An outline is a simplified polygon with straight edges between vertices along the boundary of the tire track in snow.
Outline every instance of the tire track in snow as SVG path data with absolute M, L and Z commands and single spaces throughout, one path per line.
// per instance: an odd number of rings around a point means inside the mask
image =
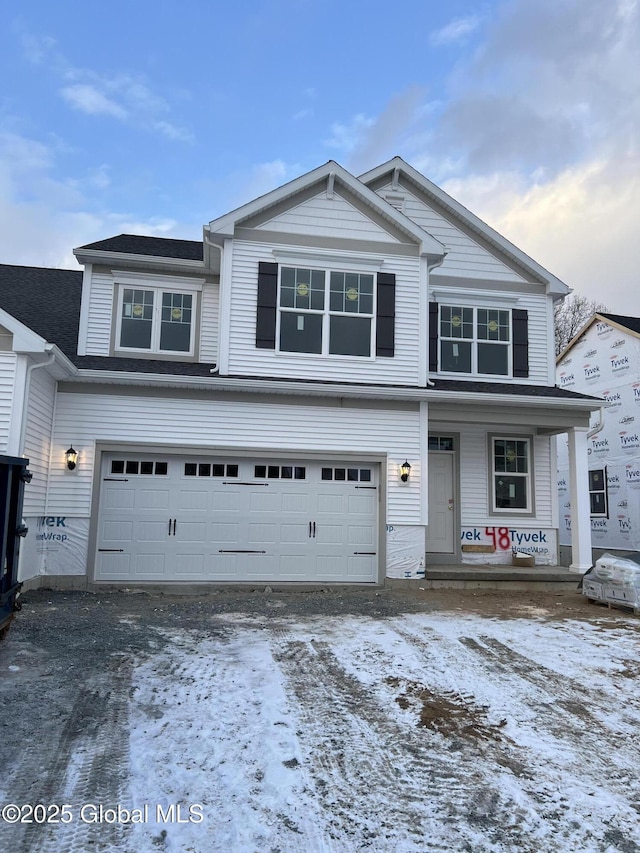
M 636 769 L 640 756 L 629 758 L 629 748 L 633 738 L 629 733 L 617 738 L 584 706 L 591 704 L 594 697 L 580 682 L 562 676 L 530 659 L 493 637 L 483 634 L 478 638 L 450 635 L 450 628 L 444 635 L 414 618 L 390 620 L 394 630 L 416 649 L 424 659 L 425 667 L 443 681 L 443 666 L 448 660 L 451 673 L 460 678 L 458 690 L 464 699 L 465 673 L 474 668 L 473 660 L 462 660 L 459 651 L 462 647 L 480 663 L 481 669 L 472 675 L 475 682 L 485 672 L 487 677 L 499 681 L 501 693 L 506 694 L 504 705 L 517 715 L 519 703 L 529 719 L 517 724 L 516 740 L 520 741 L 520 728 L 533 731 L 535 741 L 548 742 L 555 757 L 549 766 L 541 767 L 539 755 L 531 751 L 531 735 L 527 734 L 522 743 L 510 739 L 502 746 L 495 744 L 495 760 L 501 765 L 512 768 L 523 795 L 548 828 L 553 827 L 553 837 L 561 840 L 559 849 L 603 850 L 620 850 L 629 853 L 640 850 L 632 839 L 636 836 L 637 816 L 640 811 L 640 794 Z M 601 842 L 587 827 L 593 812 L 587 796 L 604 786 L 612 801 L 620 803 L 620 813 L 616 818 L 621 829 L 619 844 L 606 841 L 609 833 L 605 825 Z M 584 819 L 579 822 L 574 805 L 564 792 L 575 785 L 574 774 L 564 763 L 574 757 L 575 775 L 586 795 L 580 804 Z M 585 749 L 585 741 L 591 738 L 592 731 L 595 750 Z M 606 702 L 598 695 L 599 708 L 606 714 Z M 580 698 L 578 702 L 572 691 L 575 684 Z M 569 756 L 564 745 L 568 740 L 571 744 Z M 420 634 L 414 634 L 406 628 L 407 623 Z M 529 691 L 523 694 L 522 684 L 529 685 Z M 545 845 L 548 850 L 557 849 L 547 841 Z M 602 824 L 596 819 L 596 826 L 601 832 Z M 593 720 L 594 726 L 590 729 L 588 720 Z
M 7 838 L 6 848 L 21 853 L 83 853 L 87 850 L 108 851 L 121 848 L 127 828 L 116 824 L 83 823 L 79 818 L 80 807 L 88 803 L 111 808 L 121 802 L 128 769 L 128 702 L 131 679 L 131 664 L 114 658 L 107 679 L 102 673 L 98 684 L 92 679 L 80 688 L 70 714 L 57 740 L 53 737 L 35 738 L 23 748 L 18 772 L 7 781 L 7 790 L 11 791 L 11 801 L 16 803 L 72 805 L 73 822 L 52 824 L 34 823 L 10 825 L 0 824 L 0 845 Z M 49 769 L 43 774 L 42 767 Z
M 508 839 L 509 849 L 537 851 L 539 846 L 525 838 L 518 827 L 517 808 L 489 785 L 488 779 L 477 768 L 477 753 L 462 741 L 456 743 L 454 752 L 448 752 L 441 736 L 413 726 L 404 727 L 361 683 L 342 668 L 327 642 L 292 640 L 274 636 L 273 655 L 289 682 L 305 725 L 301 740 L 306 740 L 314 766 L 309 769 L 314 778 L 318 796 L 328 815 L 328 832 L 336 839 L 351 838 L 354 851 L 367 847 L 379 851 L 406 849 L 402 844 L 413 844 L 410 849 L 435 851 L 468 850 L 476 852 L 506 849 L 501 845 Z

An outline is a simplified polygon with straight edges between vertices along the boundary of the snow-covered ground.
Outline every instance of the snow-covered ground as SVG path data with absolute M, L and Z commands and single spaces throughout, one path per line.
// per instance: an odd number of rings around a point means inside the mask
M 634 619 L 554 621 L 534 616 L 505 619 L 451 613 L 409 614 L 383 620 L 365 617 L 265 618 L 231 615 L 213 617 L 208 631 L 170 630 L 163 650 L 134 667 L 130 710 L 130 773 L 121 797 L 126 808 L 150 807 L 145 822 L 127 828 L 123 850 L 201 853 L 296 853 L 300 851 L 398 851 L 517 851 L 578 853 L 640 850 L 640 634 Z
M 640 853 L 640 619 L 588 605 L 578 595 L 431 593 L 420 599 L 366 591 L 310 595 L 216 594 L 205 599 L 121 593 L 34 593 L 0 649 L 0 849 L 35 853 L 407 853 L 434 851 L 477 853 Z M 21 804 L 41 805 L 37 811 L 16 813 Z M 41 810 L 66 804 L 65 814 Z

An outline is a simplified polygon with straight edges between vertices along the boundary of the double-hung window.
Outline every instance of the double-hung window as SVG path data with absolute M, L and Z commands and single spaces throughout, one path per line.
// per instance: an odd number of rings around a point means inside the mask
M 196 293 L 179 290 L 120 285 L 119 294 L 116 340 L 116 349 L 129 351 L 181 355 L 194 355 L 194 337 Z
M 372 357 L 374 326 L 374 275 L 367 273 L 282 266 L 280 270 L 278 351 L 285 352 L 364 357 Z
M 531 439 L 522 437 L 491 436 L 491 482 L 492 512 L 497 513 L 511 512 L 516 513 L 532 513 L 532 478 Z
M 608 504 L 607 481 L 606 468 L 591 470 L 588 472 L 589 482 L 590 513 L 591 517 L 608 517 Z
M 509 376 L 511 372 L 511 314 L 510 310 L 441 305 L 439 321 L 440 359 L 439 369 L 444 372 Z

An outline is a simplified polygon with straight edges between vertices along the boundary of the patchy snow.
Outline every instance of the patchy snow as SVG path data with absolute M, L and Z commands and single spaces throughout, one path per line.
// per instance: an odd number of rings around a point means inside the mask
M 600 851 L 640 851 L 639 698 L 640 634 L 633 620 L 591 622 L 497 619 L 448 613 L 408 615 L 385 620 L 356 617 L 289 619 L 281 613 L 268 620 L 234 616 L 214 617 L 210 633 L 171 632 L 169 646 L 134 669 L 127 808 L 150 807 L 148 823 L 131 826 L 127 843 L 141 853 L 161 850 L 200 853 L 295 853 L 299 851 L 425 851 Z M 180 822 L 156 820 L 155 805 L 180 807 Z

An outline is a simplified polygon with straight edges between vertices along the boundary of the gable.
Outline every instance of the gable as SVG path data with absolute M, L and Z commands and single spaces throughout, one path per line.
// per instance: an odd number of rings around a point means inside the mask
M 429 233 L 436 242 L 443 244 L 451 257 L 434 273 L 446 278 L 459 277 L 475 278 L 481 282 L 485 279 L 517 284 L 523 282 L 544 286 L 548 295 L 563 296 L 569 292 L 567 285 L 543 267 L 398 156 L 360 176 L 359 180 L 379 195 L 385 197 L 385 203 L 394 206 L 409 220 L 413 221 L 407 207 L 417 200 L 422 205 L 413 212 L 426 227 L 417 226 L 425 233 Z M 442 243 L 429 229 L 442 230 Z M 475 263 L 470 264 L 467 254 L 476 253 Z M 493 269 L 482 268 L 488 265 Z M 429 213 L 433 218 L 429 222 Z
M 445 246 L 447 254 L 441 266 L 436 269 L 433 275 L 439 277 L 457 277 L 470 279 L 524 283 L 533 279 L 528 277 L 494 247 L 439 206 L 435 200 L 427 199 L 417 192 L 411 190 L 403 183 L 389 181 L 376 188 L 376 193 L 393 205 L 397 205 L 407 217 Z
M 342 239 L 349 239 L 396 243 L 406 242 L 406 236 L 402 241 L 402 235 L 390 224 L 375 221 L 375 215 L 366 213 L 354 199 L 350 200 L 336 190 L 330 195 L 323 190 L 312 197 L 284 210 L 253 226 L 258 230 Z M 242 224 L 251 228 L 250 221 Z
M 382 241 L 388 244 L 395 242 L 404 246 L 416 247 L 419 253 L 435 261 L 443 257 L 444 249 L 441 243 L 388 203 L 367 186 L 334 161 L 330 161 L 322 166 L 264 195 L 209 223 L 205 228 L 205 240 L 219 242 L 221 238 L 238 236 L 240 230 L 245 238 L 248 232 L 271 221 L 276 221 L 276 228 L 283 227 L 284 222 L 277 223 L 277 219 L 289 210 L 301 206 L 315 198 L 323 196 L 326 201 L 346 202 L 354 209 L 342 208 L 353 221 L 363 225 L 363 220 L 356 213 L 378 226 L 378 235 L 391 235 L 392 240 L 385 236 Z M 315 210 L 326 228 L 328 210 Z M 327 240 L 326 235 L 316 231 L 317 238 Z M 305 225 L 296 223 L 297 227 L 309 227 L 309 222 Z M 309 233 L 301 232 L 301 236 L 312 237 Z M 264 227 L 262 233 L 267 234 L 269 229 Z

